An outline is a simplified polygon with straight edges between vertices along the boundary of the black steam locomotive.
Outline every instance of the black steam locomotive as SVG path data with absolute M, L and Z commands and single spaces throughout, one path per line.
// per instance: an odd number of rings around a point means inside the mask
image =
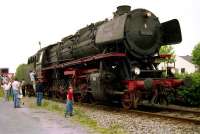
M 166 70 L 159 70 L 157 61 L 162 58 L 169 58 L 169 55 L 159 55 L 159 50 L 161 46 L 175 44 L 181 42 L 182 38 L 178 20 L 174 19 L 163 23 L 160 23 L 157 17 L 151 12 L 145 9 L 136 9 L 131 11 L 129 6 L 119 6 L 114 14 L 114 17 L 110 20 L 105 20 L 93 23 L 79 30 L 73 35 L 68 36 L 62 39 L 61 41 L 41 49 L 34 55 L 28 59 L 28 64 L 33 65 L 34 69 L 37 73 L 37 77 L 45 82 L 47 86 L 47 94 L 52 97 L 63 98 L 69 83 L 72 83 L 76 100 L 89 102 L 98 101 L 119 101 L 126 108 L 136 107 L 142 100 L 150 99 L 152 103 L 161 103 L 162 99 L 167 101 L 166 91 L 168 93 L 172 92 L 175 88 L 181 85 L 182 81 L 173 78 L 174 69 L 167 70 L 168 75 L 163 78 L 163 72 L 166 72 Z

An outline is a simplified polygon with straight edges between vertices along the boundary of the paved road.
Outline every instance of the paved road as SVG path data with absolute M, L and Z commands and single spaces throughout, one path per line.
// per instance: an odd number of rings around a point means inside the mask
M 72 124 L 69 120 L 69 119 L 62 117 L 50 112 L 43 110 L 24 108 L 20 108 L 14 109 L 12 104 L 8 102 L 6 102 L 0 101 L 0 134 L 86 134 L 89 132 L 87 128 L 82 127 L 76 124 Z

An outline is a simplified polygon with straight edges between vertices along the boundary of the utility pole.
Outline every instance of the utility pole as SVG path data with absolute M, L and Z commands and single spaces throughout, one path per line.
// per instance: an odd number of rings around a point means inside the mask
M 40 50 L 41 48 L 41 42 L 39 40 L 38 44 L 39 42 Z

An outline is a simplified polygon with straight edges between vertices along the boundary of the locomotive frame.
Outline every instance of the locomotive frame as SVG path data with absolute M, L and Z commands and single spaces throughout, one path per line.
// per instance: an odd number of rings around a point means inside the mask
M 175 89 L 181 85 L 182 81 L 174 78 L 172 68 L 169 68 L 167 77 L 163 77 L 162 75 L 164 71 L 158 69 L 158 63 L 156 61 L 163 58 L 169 58 L 169 55 L 159 55 L 159 49 L 162 45 L 169 44 L 173 44 L 181 42 L 181 33 L 179 24 L 177 20 L 172 20 L 161 24 L 156 16 L 148 10 L 142 9 L 130 10 L 130 6 L 120 6 L 115 13 L 113 19 L 101 21 L 81 29 L 74 35 L 63 38 L 61 42 L 53 44 L 41 49 L 34 55 L 29 58 L 28 64 L 33 64 L 34 68 L 33 68 L 37 73 L 37 77 L 45 82 L 47 87 L 45 92 L 49 97 L 63 98 L 64 100 L 66 89 L 69 83 L 72 83 L 76 100 L 89 102 L 98 101 L 111 102 L 116 101 L 121 102 L 123 107 L 127 109 L 134 107 L 135 109 L 142 100 L 148 100 L 152 103 L 168 103 L 168 95 L 176 92 Z

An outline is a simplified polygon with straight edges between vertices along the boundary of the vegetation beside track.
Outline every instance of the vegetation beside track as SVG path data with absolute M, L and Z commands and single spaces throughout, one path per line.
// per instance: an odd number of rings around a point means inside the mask
M 88 117 L 86 113 L 77 105 L 75 105 L 74 110 L 74 116 L 70 117 L 72 118 L 66 118 L 69 119 L 72 121 L 77 122 L 84 126 L 86 126 L 92 129 L 93 131 L 104 134 L 124 134 L 126 133 L 125 130 L 121 129 L 123 128 L 117 124 L 113 124 L 108 128 L 104 128 L 99 126 L 96 121 Z M 64 117 L 65 108 L 65 104 L 62 103 L 49 100 L 44 100 L 42 106 L 40 107 L 36 106 L 35 99 L 36 98 L 24 98 L 25 105 L 29 106 L 30 108 L 45 109 L 52 112 L 55 112 L 60 115 Z
M 4 95 L 3 90 L 0 86 L 0 102 L 3 97 Z
M 4 95 L 3 90 L 0 86 L 0 97 L 3 97 Z
M 186 105 L 191 106 L 200 106 L 200 72 L 198 72 L 191 74 L 179 75 L 180 78 L 186 79 L 185 84 L 187 86 L 184 86 L 180 88 L 179 87 L 178 94 L 180 95 L 184 98 L 184 102 L 182 102 Z

